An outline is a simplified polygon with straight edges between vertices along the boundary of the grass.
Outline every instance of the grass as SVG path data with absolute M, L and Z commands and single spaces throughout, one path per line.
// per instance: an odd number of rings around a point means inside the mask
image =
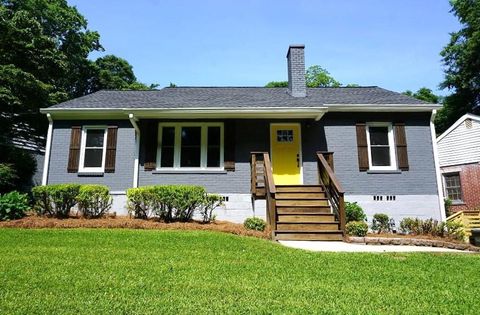
M 421 313 L 477 313 L 480 308 L 479 290 L 480 276 L 480 255 L 464 254 L 390 254 L 314 253 L 286 248 L 266 240 L 205 231 L 170 231 L 111 229 L 0 229 L 0 314 L 30 314 L 51 313 L 87 314 L 210 313 Z

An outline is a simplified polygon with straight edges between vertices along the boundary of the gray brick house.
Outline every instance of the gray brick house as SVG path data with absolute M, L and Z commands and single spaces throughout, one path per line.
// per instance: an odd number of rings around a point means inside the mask
M 114 212 L 125 214 L 125 190 L 131 187 L 158 184 L 191 184 L 202 185 L 210 192 L 225 195 L 225 208 L 218 209 L 218 218 L 239 222 L 252 215 L 265 216 L 266 203 L 264 189 L 260 194 L 253 185 L 262 186 L 263 177 L 257 183 L 256 164 L 252 166 L 252 160 L 258 152 L 269 153 L 274 186 L 323 187 L 319 190 L 329 195 L 325 182 L 319 181 L 324 168 L 317 153 L 322 151 L 347 201 L 358 201 L 370 217 L 377 212 L 387 213 L 397 221 L 406 216 L 443 219 L 444 215 L 436 156 L 435 133 L 432 121 L 438 106 L 378 87 L 307 88 L 305 82 L 304 46 L 292 44 L 287 52 L 289 88 L 237 87 L 180 87 L 149 91 L 101 91 L 43 109 L 50 121 L 46 152 L 43 184 L 71 182 L 107 184 L 114 195 Z M 304 207 L 314 204 L 305 202 Z

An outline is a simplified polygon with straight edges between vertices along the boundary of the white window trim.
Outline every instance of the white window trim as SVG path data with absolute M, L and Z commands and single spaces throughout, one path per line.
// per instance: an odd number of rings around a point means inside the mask
M 157 166 L 156 170 L 163 171 L 163 170 L 186 171 L 197 171 L 199 170 L 224 171 L 224 123 L 220 122 L 170 122 L 168 123 L 159 123 L 158 130 L 157 155 L 157 160 L 156 162 Z M 181 127 L 201 127 L 201 157 L 200 161 L 201 163 L 200 167 L 180 167 L 181 153 Z M 220 167 L 207 167 L 207 147 L 208 137 L 207 133 L 208 127 L 220 127 Z M 175 127 L 174 154 L 174 167 L 161 167 L 161 159 L 162 137 L 163 127 Z
M 397 163 L 395 146 L 392 123 L 384 122 L 370 122 L 365 125 L 367 126 L 366 131 L 368 150 L 369 170 L 377 170 L 381 171 L 388 170 L 397 170 Z M 388 141 L 390 157 L 390 166 L 373 166 L 372 163 L 370 136 L 369 127 L 388 127 Z
M 462 184 L 460 173 L 460 171 L 454 171 L 450 170 L 446 172 L 443 172 L 442 175 L 443 187 L 444 193 L 444 197 L 449 199 L 451 200 L 453 204 L 463 204 L 464 202 L 464 197 L 463 193 Z M 460 191 L 460 195 L 461 199 L 450 199 L 448 195 L 447 185 L 446 178 L 447 176 L 458 175 L 459 177 L 459 181 L 460 187 L 459 185 Z
M 107 126 L 102 125 L 100 126 L 83 126 L 82 131 L 81 141 L 80 154 L 79 169 L 78 173 L 103 173 L 105 166 L 106 151 L 107 139 L 107 130 L 108 130 Z M 84 167 L 84 162 L 86 145 L 87 131 L 89 130 L 104 130 L 103 148 L 102 157 L 102 167 Z

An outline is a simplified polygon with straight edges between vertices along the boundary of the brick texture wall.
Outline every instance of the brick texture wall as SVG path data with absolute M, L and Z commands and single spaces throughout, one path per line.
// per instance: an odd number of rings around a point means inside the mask
M 480 209 L 480 163 L 474 163 L 470 164 L 466 164 L 448 167 L 442 167 L 442 173 L 453 173 L 458 172 L 460 176 L 463 203 L 459 204 L 453 204 L 451 208 L 452 211 L 473 210 Z

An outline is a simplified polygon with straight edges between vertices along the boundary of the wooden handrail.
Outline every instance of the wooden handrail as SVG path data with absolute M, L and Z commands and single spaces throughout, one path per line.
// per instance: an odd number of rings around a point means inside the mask
M 457 217 L 458 217 L 463 215 L 463 211 L 458 211 L 446 218 L 446 221 L 450 221 L 456 218 Z
M 333 210 L 339 221 L 340 225 L 340 230 L 345 234 L 345 225 L 346 221 L 345 212 L 344 191 L 338 179 L 329 164 L 333 165 L 332 153 L 328 153 L 332 159 L 331 163 L 328 163 L 324 156 L 322 152 L 317 152 L 318 164 L 319 182 L 323 187 L 325 191 L 326 196 L 331 204 Z
M 272 168 L 270 160 L 269 155 L 268 153 L 263 153 L 264 167 L 264 172 L 266 179 L 266 187 L 268 187 L 268 191 L 271 193 L 275 194 L 276 190 L 273 177 Z

